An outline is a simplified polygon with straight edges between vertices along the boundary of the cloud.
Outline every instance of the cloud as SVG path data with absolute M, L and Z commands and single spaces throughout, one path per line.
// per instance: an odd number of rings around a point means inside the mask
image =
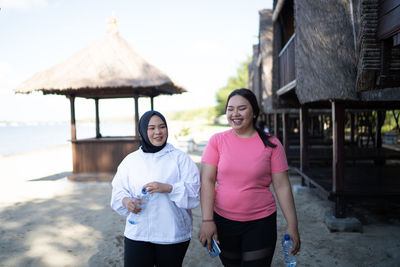
M 43 7 L 48 5 L 47 1 L 45 0 L 0 0 L 0 8 L 9 9 L 27 9 L 31 7 Z

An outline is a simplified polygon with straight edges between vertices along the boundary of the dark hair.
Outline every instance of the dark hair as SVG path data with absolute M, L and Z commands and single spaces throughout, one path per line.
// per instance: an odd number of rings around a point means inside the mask
M 266 133 L 266 132 L 257 125 L 257 119 L 259 115 L 260 111 L 260 109 L 258 105 L 256 97 L 252 91 L 248 89 L 244 88 L 240 88 L 242 89 L 237 89 L 231 92 L 227 99 L 225 109 L 226 111 L 230 98 L 236 95 L 239 95 L 243 97 L 247 100 L 248 100 L 253 110 L 254 117 L 253 120 L 253 126 L 257 132 L 263 142 L 265 147 L 276 147 L 276 144 L 272 143 L 269 139 L 271 135 Z

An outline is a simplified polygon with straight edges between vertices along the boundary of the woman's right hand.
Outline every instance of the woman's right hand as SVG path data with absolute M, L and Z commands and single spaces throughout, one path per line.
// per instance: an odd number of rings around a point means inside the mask
M 210 250 L 211 250 L 212 243 L 211 240 L 213 236 L 214 238 L 214 240 L 219 244 L 218 236 L 216 227 L 215 222 L 211 221 L 209 222 L 203 222 L 200 228 L 199 234 L 198 235 L 199 239 L 203 246 L 205 246 L 206 241 L 207 243 L 209 251 Z
M 142 204 L 140 199 L 131 198 L 129 197 L 124 197 L 122 201 L 123 205 L 131 212 L 136 214 L 140 212 L 141 210 L 140 205 Z

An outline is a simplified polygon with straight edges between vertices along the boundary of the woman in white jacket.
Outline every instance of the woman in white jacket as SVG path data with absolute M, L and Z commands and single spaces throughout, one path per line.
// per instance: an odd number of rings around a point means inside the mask
M 136 151 L 130 154 L 122 161 L 112 182 L 112 191 L 111 206 L 119 215 L 127 216 L 132 213 L 139 214 L 140 223 L 132 224 L 127 219 L 124 232 L 125 238 L 124 261 L 125 266 L 181 266 L 191 238 L 192 224 L 191 210 L 199 204 L 200 181 L 198 168 L 186 153 L 175 148 L 171 144 L 167 143 L 168 133 L 167 123 L 163 115 L 156 111 L 147 111 L 141 118 L 139 122 L 139 132 L 141 136 L 141 147 Z M 141 201 L 135 198 L 143 189 L 147 191 L 150 198 L 144 209 L 140 209 Z

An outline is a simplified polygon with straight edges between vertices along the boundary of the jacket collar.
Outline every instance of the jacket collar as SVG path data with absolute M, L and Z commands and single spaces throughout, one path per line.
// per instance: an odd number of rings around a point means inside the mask
M 146 157 L 160 157 L 165 155 L 175 150 L 175 147 L 171 144 L 167 142 L 164 148 L 157 152 L 153 153 L 145 153 L 140 147 L 139 150 L 143 156 L 144 155 Z

